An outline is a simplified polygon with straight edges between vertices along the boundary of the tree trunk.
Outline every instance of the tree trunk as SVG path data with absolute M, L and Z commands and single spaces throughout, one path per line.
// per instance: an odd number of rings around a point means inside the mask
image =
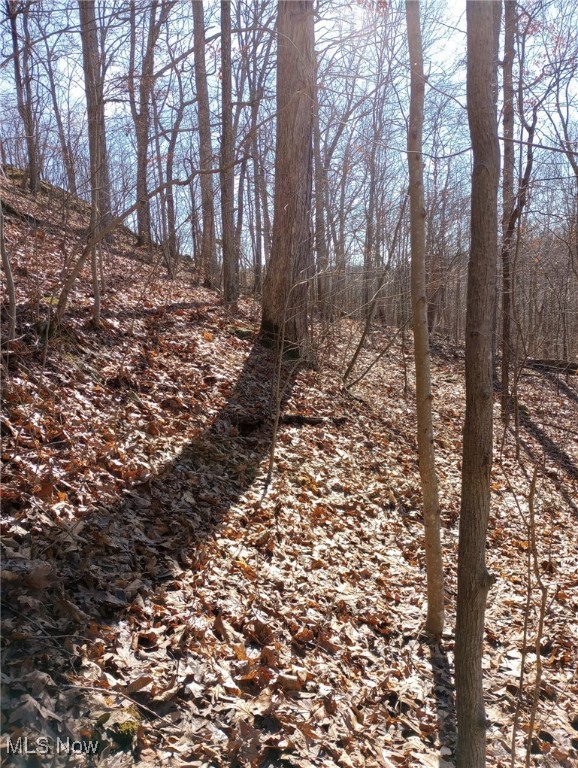
M 241 240 L 243 231 L 243 227 L 245 198 L 245 186 L 248 186 L 247 177 L 247 172 L 248 156 L 246 153 L 240 164 L 240 170 L 237 188 L 237 204 L 234 239 L 234 245 L 237 263 L 237 280 L 238 278 L 238 271 L 241 252 Z
M 101 120 L 104 116 L 102 100 L 102 82 L 99 76 L 99 66 L 98 43 L 94 0 L 79 0 L 80 23 L 88 122 L 91 196 L 90 237 L 96 236 L 102 227 L 101 219 L 102 159 L 101 155 L 102 145 L 101 138 L 102 124 Z M 100 288 L 98 278 L 96 251 L 96 245 L 92 245 L 91 260 L 94 301 L 93 306 L 93 322 L 98 327 L 100 320 Z
M 15 337 L 16 313 L 16 297 L 14 280 L 11 265 L 6 246 L 4 231 L 4 221 L 2 205 L 0 203 L 0 244 L 1 260 L 5 275 L 7 298 L 8 296 L 8 336 L 7 341 L 12 341 Z
M 177 112 L 171 130 L 167 155 L 166 168 L 166 176 L 169 183 L 174 179 L 174 173 L 175 153 L 180 132 L 180 130 L 186 107 L 190 106 L 192 101 L 185 101 L 181 75 L 177 70 L 176 75 L 178 81 L 180 98 L 178 103 Z M 168 239 L 168 258 L 171 265 L 171 272 L 175 270 L 179 257 L 179 242 L 177 234 L 175 202 L 173 188 L 170 184 L 166 192 L 167 217 Z
M 28 31 L 28 16 L 30 3 L 20 3 L 16 0 L 6 0 L 6 10 L 10 25 L 13 55 L 14 73 L 16 87 L 18 111 L 22 121 L 25 134 L 28 166 L 27 173 L 22 179 L 35 197 L 38 192 L 40 180 L 40 173 L 36 129 L 32 104 L 31 77 L 29 60 L 31 43 Z M 24 43 L 20 51 L 17 18 L 20 13 L 22 17 L 24 30 Z
M 375 132 L 371 141 L 371 149 L 369 163 L 367 184 L 369 191 L 369 196 L 366 215 L 366 229 L 364 245 L 364 274 L 362 298 L 362 317 L 367 317 L 370 313 L 371 296 L 373 295 L 375 283 L 376 263 L 374 250 L 375 232 L 375 184 L 377 136 Z
M 221 55 L 222 119 L 221 162 L 221 201 L 223 268 L 223 292 L 225 304 L 235 304 L 239 295 L 239 261 L 235 246 L 234 215 L 234 138 L 232 108 L 231 40 L 231 7 L 230 0 L 221 0 Z
M 263 219 L 263 229 L 264 259 L 267 264 L 271 252 L 272 242 L 272 226 L 270 217 L 269 202 L 269 197 L 267 189 L 267 181 L 264 163 L 260 158 L 258 165 L 258 177 L 256 181 L 261 199 L 261 207 Z
M 168 179 L 168 160 L 163 157 L 160 140 L 162 130 L 157 100 L 152 98 L 151 102 L 153 119 L 152 124 L 154 136 L 156 168 L 157 166 L 156 179 L 157 185 L 162 186 L 165 182 L 165 167 L 167 170 L 166 178 Z M 169 276 L 172 280 L 174 276 L 173 263 L 169 253 L 169 246 L 167 192 L 164 191 L 159 194 L 159 201 L 158 216 L 160 220 L 160 241 L 162 245 L 163 255 Z
M 131 0 L 129 12 L 131 30 L 128 84 L 130 107 L 135 128 L 136 148 L 136 199 L 138 203 L 137 212 L 137 240 L 139 245 L 145 245 L 151 242 L 151 212 L 147 180 L 149 153 L 149 140 L 151 101 L 155 79 L 154 72 L 155 47 L 162 27 L 166 20 L 173 3 L 162 0 L 158 19 L 159 0 L 154 0 L 150 3 L 147 38 L 142 59 L 138 85 L 138 104 L 136 94 L 136 54 L 137 36 L 142 34 L 141 28 L 144 20 L 139 24 L 136 17 L 136 1 Z
M 80 31 L 81 37 L 87 109 L 91 183 L 91 228 L 94 235 L 97 229 L 107 229 L 112 221 L 110 202 L 110 182 L 106 144 L 104 104 L 104 80 L 100 63 L 100 56 L 95 6 L 95 0 L 79 0 Z
M 48 40 L 45 40 L 45 45 L 46 57 L 44 63 L 47 73 L 52 105 L 54 113 L 61 149 L 63 162 L 67 180 L 68 190 L 74 196 L 78 195 L 76 179 L 76 172 L 74 160 L 70 145 L 66 135 L 56 87 L 56 83 L 52 61 L 53 52 L 48 45 Z M 43 34 L 47 33 L 42 30 Z
M 264 339 L 278 343 L 280 348 L 296 357 L 303 355 L 307 334 L 308 312 L 308 282 L 312 272 L 311 211 L 312 187 L 312 146 L 313 112 L 315 78 L 313 0 L 280 0 L 278 7 L 277 103 L 277 137 L 276 144 L 274 218 L 271 254 L 264 283 L 262 320 L 261 327 Z
M 317 281 L 319 309 L 323 318 L 328 319 L 330 315 L 330 275 L 328 274 L 329 260 L 326 236 L 325 213 L 325 170 L 323 166 L 321 147 L 321 134 L 319 110 L 319 90 L 317 86 L 314 92 L 315 96 L 314 107 L 313 130 L 315 194 L 315 240 L 318 276 Z M 316 67 L 316 80 L 317 78 L 317 65 Z
M 406 13 L 411 74 L 408 145 L 411 255 L 411 287 L 416 377 L 416 401 L 418 456 L 424 508 L 425 546 L 428 612 L 426 622 L 426 631 L 441 637 L 444 624 L 444 582 L 439 499 L 435 459 L 432 414 L 432 402 L 425 260 L 425 212 L 422 153 L 425 82 L 424 78 L 419 3 L 415 0 L 406 0 Z
M 458 739 L 456 758 L 458 768 L 482 768 L 485 764 L 486 726 L 483 697 L 483 676 L 482 667 L 484 620 L 487 595 L 493 581 L 485 565 L 486 536 L 490 505 L 490 479 L 493 449 L 492 323 L 496 293 L 497 235 L 498 229 L 497 200 L 500 162 L 496 110 L 497 88 L 497 61 L 501 8 L 501 2 L 467 2 L 467 95 L 468 117 L 473 153 L 470 256 L 468 274 L 466 336 L 466 404 L 463 449 L 462 484 L 458 561 L 458 589 L 455 656 Z
M 211 171 L 213 164 L 213 156 L 211 136 L 210 115 L 205 56 L 205 38 L 203 0 L 192 0 L 193 18 L 194 50 L 195 80 L 198 104 L 199 144 L 201 171 Z M 212 174 L 205 172 L 200 176 L 202 219 L 201 266 L 205 285 L 212 286 L 218 283 L 214 210 L 214 202 L 213 179 Z
M 517 7 L 515 2 L 505 2 L 504 58 L 503 63 L 503 127 L 504 135 L 502 191 L 503 212 L 502 217 L 502 246 L 501 253 L 502 275 L 501 382 L 501 414 L 503 421 L 507 424 L 510 407 L 510 385 L 509 380 L 511 361 L 511 292 L 512 288 L 511 263 L 513 231 L 510 232 L 509 222 L 514 206 L 514 182 L 515 152 L 513 140 L 514 132 L 514 102 L 513 67 L 515 52 L 515 39 L 517 20 Z

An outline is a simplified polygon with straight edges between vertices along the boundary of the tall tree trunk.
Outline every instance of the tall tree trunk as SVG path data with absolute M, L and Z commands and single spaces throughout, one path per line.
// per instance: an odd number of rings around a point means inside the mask
M 517 21 L 517 2 L 505 2 L 504 58 L 503 63 L 503 127 L 504 135 L 502 191 L 502 243 L 501 254 L 502 276 L 501 381 L 501 417 L 507 423 L 510 405 L 511 329 L 511 294 L 512 288 L 511 265 L 513 234 L 510 230 L 509 224 L 514 205 L 514 184 L 515 152 L 513 140 L 514 134 L 514 102 L 513 67 L 515 52 L 515 40 Z
M 211 136 L 210 115 L 205 56 L 205 44 L 204 13 L 202 0 L 192 0 L 193 18 L 194 50 L 195 79 L 198 107 L 200 161 L 202 173 L 200 178 L 202 217 L 201 266 L 205 285 L 210 286 L 216 285 L 218 281 L 214 211 L 213 177 L 210 171 L 213 165 L 213 156 Z
M 312 187 L 312 147 L 313 113 L 315 78 L 313 0 L 281 0 L 278 5 L 277 104 L 277 138 L 276 143 L 274 221 L 271 253 L 263 289 L 262 335 L 267 340 L 277 342 L 281 348 L 295 356 L 303 355 L 308 327 L 308 282 L 312 272 L 311 211 Z
M 264 163 L 260 160 L 258 164 L 258 177 L 256 181 L 261 199 L 261 207 L 263 218 L 263 229 L 264 259 L 267 264 L 268 263 L 271 251 L 272 243 L 272 227 L 269 206 L 269 198 L 267 188 L 267 181 Z
M 166 164 L 166 173 L 167 181 L 171 182 L 174 177 L 173 168 L 174 170 L 175 153 L 180 130 L 186 107 L 190 107 L 193 101 L 185 101 L 181 75 L 177 70 L 176 74 L 179 85 L 179 99 L 176 116 L 171 129 Z M 179 243 L 177 234 L 175 200 L 173 186 L 169 185 L 166 191 L 167 219 L 168 235 L 168 256 L 171 266 L 171 273 L 175 268 L 179 258 Z
M 315 96 L 314 107 L 313 128 L 315 199 L 315 240 L 318 276 L 317 281 L 319 307 L 323 318 L 328 318 L 330 314 L 330 277 L 328 273 L 329 263 L 328 250 L 326 236 L 325 213 L 325 176 L 321 148 L 321 134 L 319 110 L 319 90 L 317 86 L 314 92 Z M 317 79 L 317 61 L 316 63 L 316 81 Z
M 31 43 L 28 28 L 28 15 L 31 2 L 22 3 L 17 0 L 6 0 L 6 11 L 10 26 L 13 55 L 14 74 L 16 87 L 18 111 L 23 124 L 25 134 L 28 166 L 27 173 L 23 180 L 34 196 L 38 193 L 40 181 L 40 168 L 36 130 L 32 101 L 30 62 L 30 53 Z M 17 19 L 21 14 L 24 31 L 24 42 L 20 50 Z
M 223 293 L 225 303 L 233 304 L 237 301 L 239 293 L 239 262 L 235 247 L 234 213 L 234 141 L 232 106 L 231 40 L 231 8 L 230 0 L 221 0 L 221 55 L 222 119 L 221 168 L 221 202 L 223 265 Z
M 258 104 L 255 97 L 253 97 L 251 108 L 251 137 L 252 174 L 254 197 L 255 233 L 254 268 L 254 294 L 261 295 L 262 285 L 263 255 L 263 242 L 262 209 L 259 176 L 260 176 L 259 164 L 258 138 L 256 128 L 258 108 Z
M 102 83 L 100 72 L 97 27 L 94 0 L 79 0 L 80 27 L 88 122 L 91 196 L 90 237 L 95 237 L 103 227 L 102 216 L 102 192 L 103 182 L 102 169 L 106 159 L 102 157 L 102 137 L 104 114 Z M 100 290 L 97 265 L 96 245 L 93 245 L 91 251 L 92 278 L 94 299 L 93 308 L 93 321 L 96 326 L 100 321 Z
M 158 106 L 156 99 L 152 99 L 151 103 L 153 119 L 152 125 L 153 129 L 155 146 L 155 156 L 157 169 L 156 180 L 158 186 L 164 185 L 165 181 L 169 179 L 168 174 L 168 161 L 163 157 L 160 140 L 162 130 Z M 163 190 L 159 195 L 159 208 L 160 230 L 161 234 L 160 241 L 162 245 L 163 255 L 170 279 L 174 277 L 173 262 L 169 254 L 169 248 L 167 191 Z M 165 175 L 165 167 L 167 170 L 167 175 Z
M 425 546 L 428 609 L 426 623 L 426 631 L 441 637 L 444 624 L 444 581 L 439 498 L 435 459 L 432 414 L 432 402 L 425 260 L 425 212 L 422 153 L 425 81 L 423 71 L 423 59 L 420 20 L 420 9 L 418 0 L 406 0 L 406 14 L 411 73 L 409 124 L 407 142 L 408 150 L 410 213 L 411 261 L 411 283 L 416 379 L 416 401 L 418 456 L 424 508 Z
M 369 164 L 369 171 L 367 183 L 369 196 L 366 217 L 366 229 L 364 245 L 364 274 L 362 298 L 362 317 L 367 317 L 370 312 L 371 297 L 374 291 L 376 270 L 375 247 L 375 183 L 377 135 L 374 132 L 371 146 L 371 150 Z
M 262 287 L 263 251 L 262 246 L 263 240 L 263 236 L 261 216 L 261 203 L 259 191 L 257 159 L 253 153 L 253 176 L 254 198 L 255 222 L 255 240 L 254 263 L 254 292 L 258 297 L 261 293 Z M 256 138 L 253 145 L 256 146 Z
M 62 158 L 67 180 L 68 190 L 72 195 L 77 196 L 76 170 L 73 156 L 69 142 L 66 135 L 56 87 L 56 83 L 52 61 L 53 51 L 50 49 L 47 38 L 45 44 L 46 57 L 44 62 L 49 84 L 52 105 L 54 113 L 60 145 L 61 145 Z M 47 33 L 42 30 L 43 34 Z
M 81 37 L 87 111 L 91 182 L 91 228 L 94 234 L 97 229 L 102 230 L 107 229 L 112 221 L 110 187 L 106 141 L 104 103 L 104 78 L 101 63 L 101 52 L 99 48 L 98 31 L 95 7 L 95 0 L 79 0 L 80 31 Z
M 16 299 L 15 286 L 11 264 L 6 247 L 4 231 L 4 223 L 3 210 L 0 203 L 0 244 L 1 262 L 5 273 L 6 289 L 8 301 L 8 336 L 7 341 L 12 341 L 15 337 L 16 315 Z
M 234 244 L 237 262 L 237 279 L 238 273 L 239 261 L 241 253 L 241 240 L 243 229 L 244 208 L 245 190 L 247 175 L 247 170 L 248 156 L 246 153 L 240 164 L 240 170 L 237 188 L 237 205 L 235 227 Z
M 469 0 L 467 4 L 467 95 L 468 117 L 473 153 L 470 254 L 468 275 L 466 333 L 466 405 L 463 448 L 462 485 L 458 561 L 458 589 L 455 658 L 458 735 L 457 768 L 481 768 L 485 766 L 486 722 L 484 707 L 482 662 L 484 623 L 487 594 L 493 582 L 485 563 L 486 537 L 490 505 L 490 479 L 493 451 L 492 321 L 496 296 L 497 235 L 498 231 L 497 199 L 500 165 L 496 110 L 497 90 L 497 62 L 501 9 L 501 2 Z
M 152 0 L 148 9 L 148 27 L 147 38 L 138 79 L 138 101 L 136 94 L 136 53 L 137 37 L 141 32 L 140 28 L 143 22 L 139 23 L 136 16 L 137 7 L 136 0 L 131 0 L 129 9 L 130 23 L 130 44 L 128 84 L 130 108 L 135 128 L 136 148 L 136 199 L 138 203 L 137 212 L 137 240 L 139 245 L 145 245 L 151 241 L 151 212 L 147 179 L 149 155 L 149 141 L 151 102 L 155 80 L 154 71 L 155 49 L 161 29 L 167 18 L 173 3 L 161 0 L 158 18 L 159 0 Z

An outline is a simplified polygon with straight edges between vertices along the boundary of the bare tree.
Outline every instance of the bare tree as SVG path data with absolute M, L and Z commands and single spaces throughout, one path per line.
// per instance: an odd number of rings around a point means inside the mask
M 137 20 L 137 0 L 131 0 L 129 8 L 130 30 L 130 50 L 128 76 L 129 103 L 135 128 L 136 146 L 136 198 L 138 202 L 137 215 L 137 237 L 139 245 L 146 245 L 151 240 L 151 221 L 150 200 L 147 194 L 147 181 L 149 154 L 149 137 L 151 117 L 151 101 L 155 79 L 154 67 L 155 57 L 155 49 L 162 28 L 174 3 L 166 0 L 153 0 L 147 4 L 148 22 L 148 29 L 142 57 L 140 71 L 137 79 L 136 66 L 136 57 L 137 39 L 142 23 Z
M 99 27 L 96 15 L 95 0 L 79 0 L 80 30 L 87 111 L 90 164 L 91 196 L 94 220 L 91 219 L 91 229 L 106 229 L 112 220 L 109 171 L 105 121 L 103 56 L 99 40 Z
M 280 0 L 278 5 L 277 104 L 277 122 L 274 217 L 271 254 L 264 284 L 261 328 L 264 339 L 273 340 L 296 357 L 302 355 L 307 333 L 308 311 L 308 279 L 311 275 L 312 259 L 311 216 L 312 182 L 312 145 L 315 66 L 313 8 L 313 0 Z
M 31 43 L 29 31 L 29 13 L 32 3 L 18 0 L 6 0 L 6 11 L 11 33 L 13 66 L 17 97 L 18 111 L 21 118 L 25 134 L 27 153 L 27 175 L 22 178 L 34 195 L 38 194 L 40 179 L 40 167 L 37 138 L 37 130 L 34 115 L 31 81 Z M 20 43 L 20 35 L 18 29 L 18 16 L 22 19 L 23 38 L 22 47 Z
M 58 48 L 60 40 L 63 35 L 51 33 L 49 13 L 45 19 L 42 14 L 36 13 L 34 19 L 37 33 L 44 45 L 44 55 L 39 57 L 39 63 L 46 73 L 47 85 L 50 95 L 50 100 L 55 119 L 62 162 L 65 172 L 68 191 L 75 196 L 78 194 L 77 181 L 77 171 L 73 149 L 65 127 L 62 105 L 57 83 L 58 69 L 55 65 L 58 61 L 59 55 Z
M 496 108 L 497 92 L 497 61 L 501 11 L 501 1 L 482 2 L 471 0 L 467 3 L 467 105 L 473 156 L 470 257 L 469 263 L 466 330 L 466 406 L 463 445 L 462 485 L 458 561 L 458 587 L 455 655 L 458 734 L 457 768 L 482 768 L 485 764 L 486 722 L 484 709 L 482 661 L 484 622 L 487 594 L 493 582 L 485 563 L 486 537 L 490 505 L 490 477 L 493 453 L 493 398 L 492 343 L 494 308 L 496 297 L 497 234 L 498 230 L 497 201 L 500 166 Z
M 425 630 L 441 637 L 444 624 L 444 581 L 439 498 L 434 448 L 428 318 L 428 305 L 426 292 L 425 245 L 425 212 L 422 151 L 425 84 L 420 23 L 420 8 L 418 0 L 406 0 L 406 11 L 411 78 L 409 124 L 407 144 L 408 148 L 411 252 L 411 283 L 416 379 L 416 401 L 418 456 L 424 508 L 425 542 L 428 611 Z
M 216 241 L 215 231 L 213 178 L 210 172 L 213 165 L 213 156 L 211 136 L 209 97 L 208 93 L 205 57 L 205 37 L 203 0 L 192 0 L 193 17 L 195 79 L 197 94 L 198 118 L 201 170 L 206 171 L 201 176 L 200 182 L 201 188 L 202 223 L 201 268 L 206 285 L 213 285 L 217 280 Z
M 4 218 L 2 205 L 0 203 L 0 243 L 1 261 L 5 276 L 8 302 L 8 334 L 7 341 L 11 341 L 15 338 L 16 315 L 16 297 L 14 279 L 10 260 L 6 246 L 4 231 Z
M 517 21 L 517 11 L 516 2 L 505 2 L 504 56 L 503 61 L 503 108 L 504 158 L 502 189 L 502 246 L 501 253 L 502 275 L 501 380 L 501 412 L 503 421 L 507 421 L 510 407 L 511 328 L 511 299 L 512 283 L 511 266 L 513 243 L 509 224 L 514 204 L 514 172 L 515 168 L 514 127 L 514 98 L 513 69 L 515 53 L 515 41 Z
M 80 28 L 83 56 L 83 63 L 88 120 L 90 165 L 91 203 L 90 230 L 94 236 L 103 226 L 102 212 L 106 204 L 103 194 L 103 165 L 107 163 L 106 152 L 106 143 L 104 139 L 104 119 L 103 82 L 100 71 L 97 26 L 94 0 L 79 0 Z M 93 312 L 93 320 L 96 326 L 100 321 L 100 288 L 97 264 L 97 250 L 95 244 L 91 251 L 92 278 L 94 299 Z
M 231 10 L 229 0 L 222 0 L 221 5 L 221 65 L 222 99 L 221 178 L 222 249 L 223 253 L 223 294 L 226 303 L 233 304 L 237 301 L 239 293 L 239 263 L 234 226 L 234 132 L 232 114 L 231 36 Z

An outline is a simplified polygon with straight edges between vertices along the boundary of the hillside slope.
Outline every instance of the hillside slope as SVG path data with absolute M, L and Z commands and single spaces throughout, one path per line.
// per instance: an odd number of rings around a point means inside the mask
M 90 280 L 87 272 L 79 282 L 59 334 L 46 340 L 36 325 L 49 310 L 66 259 L 87 221 L 71 208 L 64 223 L 2 187 L 3 200 L 24 215 L 6 214 L 6 239 L 18 285 L 18 339 L 3 351 L 2 463 L 3 654 L 2 743 L 6 765 L 64 765 L 68 755 L 57 751 L 57 738 L 80 742 L 73 764 L 109 766 L 452 766 L 455 732 L 451 665 L 463 402 L 463 353 L 440 342 L 433 357 L 437 443 L 448 576 L 449 628 L 440 645 L 429 645 L 421 633 L 424 617 L 424 569 L 410 351 L 397 342 L 350 395 L 341 388 L 339 374 L 361 329 L 344 319 L 324 337 L 317 371 L 277 366 L 257 340 L 258 306 L 243 300 L 234 314 L 222 306 L 216 294 L 193 285 L 189 275 L 170 282 L 157 264 L 135 259 L 127 232 L 105 258 L 107 282 L 100 329 L 90 323 Z M 577 378 L 533 373 L 522 378 L 519 462 L 514 437 L 497 426 L 488 561 L 498 580 L 489 598 L 485 656 L 491 766 L 509 766 L 512 724 L 521 760 L 531 712 L 536 711 L 531 765 L 572 766 L 578 757 L 578 596 L 578 555 L 573 534 L 578 514 Z M 39 735 L 48 737 L 50 756 L 6 754 L 20 736 L 37 745 Z M 375 329 L 358 365 L 360 370 L 386 345 L 389 329 Z M 535 505 L 536 542 L 528 535 L 528 496 L 535 462 L 539 467 Z M 536 636 L 543 599 L 544 627 L 536 655 Z M 282 416 L 275 432 L 276 401 Z M 542 680 L 534 685 L 539 660 Z

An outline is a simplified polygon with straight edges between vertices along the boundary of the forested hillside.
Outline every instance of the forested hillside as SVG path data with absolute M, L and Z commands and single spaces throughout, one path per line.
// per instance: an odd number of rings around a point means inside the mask
M 28 735 L 32 749 L 40 736 L 99 743 L 98 765 L 285 765 L 452 766 L 455 732 L 452 663 L 464 370 L 463 347 L 439 340 L 432 361 L 450 628 L 438 644 L 428 645 L 424 629 L 424 574 L 411 339 L 390 328 L 374 327 L 354 370 L 365 377 L 348 392 L 341 382 L 363 327 L 347 318 L 317 329 L 318 369 L 281 364 L 257 341 L 259 306 L 249 299 L 231 313 L 213 291 L 196 287 L 190 270 L 171 281 L 161 263 L 143 263 L 126 233 L 114 238 L 107 261 L 107 285 L 100 328 L 91 323 L 91 275 L 87 268 L 73 294 L 66 326 L 47 339 L 46 320 L 63 263 L 62 241 L 74 248 L 88 212 L 70 200 L 70 221 L 64 228 L 46 204 L 62 193 L 45 186 L 34 201 L 4 181 L 5 235 L 18 285 L 19 335 L 3 357 L 3 713 L 4 743 Z M 571 766 L 577 754 L 576 683 L 578 557 L 572 532 L 576 525 L 578 391 L 575 378 L 528 370 L 521 376 L 519 449 L 505 431 L 497 429 L 488 558 L 499 580 L 490 601 L 485 634 L 490 764 L 508 766 L 513 723 L 521 751 L 531 712 L 536 714 L 532 750 L 542 764 Z M 45 758 L 10 754 L 8 765 L 46 765 Z M 527 517 L 534 467 L 539 467 L 533 494 L 534 521 Z M 536 689 L 537 659 L 541 660 L 541 681 Z
M 505 768 L 578 764 L 578 548 L 578 204 L 578 16 L 573 3 L 466 2 L 464 12 L 440 2 L 140 0 L 126 2 L 7 0 L 0 16 L 0 144 L 2 567 L 1 753 L 3 766 L 108 766 Z

